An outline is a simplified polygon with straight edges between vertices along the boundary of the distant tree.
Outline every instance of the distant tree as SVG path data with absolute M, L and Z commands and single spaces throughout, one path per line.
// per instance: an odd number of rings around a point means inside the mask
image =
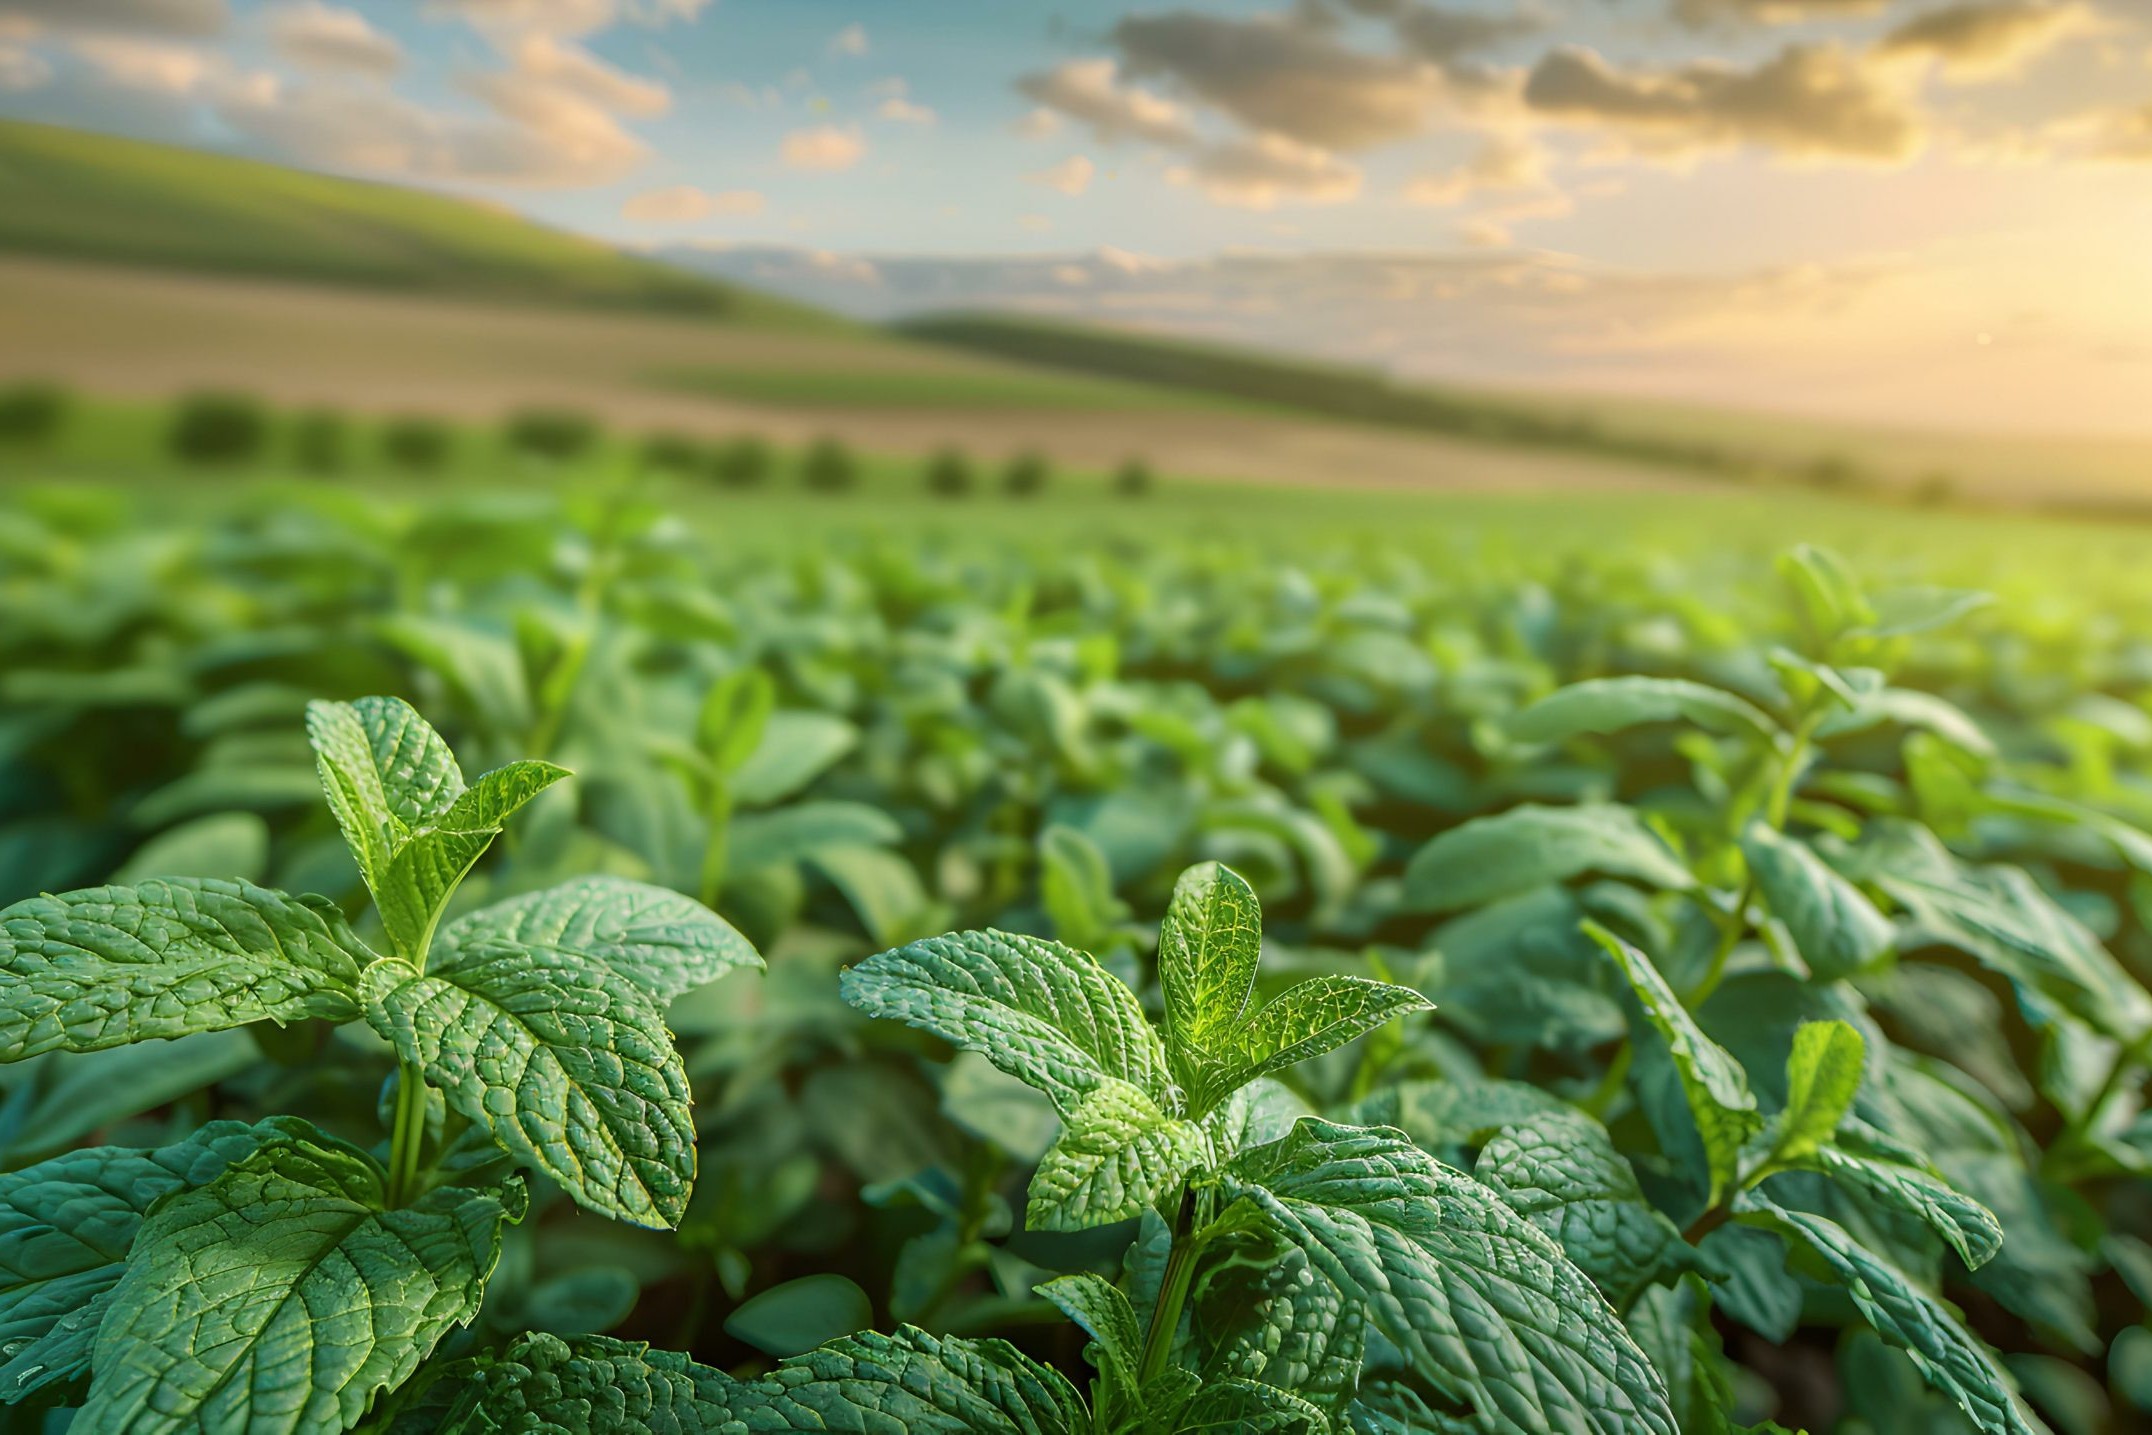
M 1141 497 L 1150 493 L 1155 486 L 1154 474 L 1146 462 L 1139 457 L 1131 457 L 1125 461 L 1116 473 L 1114 485 L 1116 491 L 1126 497 Z
M 382 432 L 383 453 L 394 466 L 414 472 L 430 473 L 446 466 L 453 443 L 452 431 L 441 421 L 421 416 L 406 416 L 391 421 Z
M 569 410 L 555 409 L 528 409 L 512 415 L 506 427 L 507 442 L 512 452 L 559 463 L 581 457 L 593 448 L 601 431 L 598 423 L 588 415 Z
M 925 481 L 928 491 L 937 497 L 958 498 L 968 496 L 974 488 L 974 477 L 969 461 L 960 449 L 949 447 L 936 454 L 926 469 Z
M 1861 486 L 1865 481 L 1865 474 L 1851 458 L 1842 454 L 1829 454 L 1812 461 L 1803 473 L 1810 485 L 1829 490 L 1844 490 Z
M 1012 459 L 1003 474 L 1002 487 L 1012 497 L 1032 497 L 1041 492 L 1046 484 L 1049 472 L 1048 464 L 1043 456 L 1035 452 L 1026 452 Z
M 1958 501 L 1961 495 L 1961 485 L 1956 475 L 1946 470 L 1931 470 L 1920 477 L 1913 485 L 1910 496 L 1916 504 L 1926 507 L 1947 507 Z
M 66 393 L 55 384 L 32 381 L 0 389 L 0 443 L 31 447 L 45 445 L 56 435 L 66 415 L 68 400 Z
M 347 423 L 343 415 L 335 410 L 320 408 L 300 413 L 293 422 L 290 437 L 293 462 L 303 471 L 316 474 L 329 474 L 342 470 L 346 463 L 349 436 Z
M 180 400 L 167 436 L 172 455 L 185 462 L 200 464 L 236 464 L 254 460 L 262 450 L 268 425 L 262 404 L 247 396 L 225 393 L 200 393 Z
M 857 465 L 849 450 L 834 437 L 825 437 L 816 441 L 806 453 L 802 467 L 802 481 L 809 490 L 821 493 L 840 493 L 855 488 L 858 478 Z
M 645 436 L 639 451 L 639 466 L 646 471 L 657 471 L 678 475 L 693 472 L 705 461 L 703 447 L 694 438 L 675 432 L 657 432 Z
M 760 485 L 768 479 L 773 467 L 773 456 L 769 447 L 762 439 L 752 436 L 741 436 L 719 447 L 714 454 L 711 471 L 716 481 L 727 487 L 746 488 Z

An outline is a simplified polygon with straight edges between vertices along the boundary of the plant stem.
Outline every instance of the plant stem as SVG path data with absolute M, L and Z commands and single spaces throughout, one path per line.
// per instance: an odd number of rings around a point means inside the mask
M 399 1062 L 398 1087 L 389 1144 L 388 1200 L 392 1207 L 404 1205 L 416 1192 L 418 1169 L 423 1148 L 426 1107 L 423 1071 L 413 1062 Z
M 1198 1248 L 1190 1239 L 1195 1203 L 1194 1189 L 1184 1188 L 1179 1211 L 1173 1226 L 1172 1243 L 1146 1338 L 1138 1384 L 1147 1385 L 1164 1373 L 1170 1363 L 1173 1344 L 1179 1325 L 1182 1308 L 1194 1273 Z
M 704 906 L 716 911 L 723 889 L 728 858 L 729 829 L 734 803 L 729 774 L 717 773 L 711 778 L 711 793 L 706 809 L 708 832 L 700 873 L 699 898 Z

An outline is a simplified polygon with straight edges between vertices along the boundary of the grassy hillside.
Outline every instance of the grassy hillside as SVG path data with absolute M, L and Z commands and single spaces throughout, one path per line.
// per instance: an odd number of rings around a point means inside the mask
M 351 180 L 214 154 L 35 124 L 0 121 L 0 249 L 63 257 L 513 300 L 660 311 L 780 327 L 840 327 L 842 322 L 813 310 L 627 254 L 487 206 L 435 193 Z
M 2152 471 L 2152 443 L 2134 439 L 2085 439 L 1899 431 L 1783 415 L 1761 415 L 1692 404 L 1625 398 L 1492 393 L 1401 382 L 1379 372 L 1155 335 L 1002 315 L 961 313 L 923 317 L 898 326 L 903 334 L 979 354 L 1233 399 L 1342 420 L 1518 445 L 1635 460 L 1720 478 L 1786 480 L 1815 488 L 1854 491 L 1882 484 L 1936 499 L 1957 495 L 2142 512 L 2144 486 Z
M 1756 466 L 1752 458 L 1711 440 L 1614 429 L 1585 414 L 1561 414 L 1536 405 L 1395 382 L 1377 371 L 1303 361 L 1253 351 L 1148 335 L 986 314 L 929 315 L 898 326 L 905 335 L 1012 360 L 1116 377 L 1356 422 L 1372 423 L 1497 442 L 1554 446 L 1716 473 L 1734 473 Z

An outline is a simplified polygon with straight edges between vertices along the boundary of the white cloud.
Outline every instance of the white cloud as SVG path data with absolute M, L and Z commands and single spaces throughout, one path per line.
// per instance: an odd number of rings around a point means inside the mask
M 193 95 L 213 76 L 223 73 L 222 63 L 209 53 L 193 47 L 103 33 L 80 36 L 72 42 L 71 49 L 109 84 L 133 91 L 176 97 Z
M 1546 183 L 1546 154 L 1538 145 L 1520 135 L 1491 135 L 1469 162 L 1441 174 L 1417 178 L 1408 183 L 1403 194 L 1409 203 L 1436 206 L 1456 204 L 1483 190 L 1511 191 L 1535 187 Z
M 27 49 L 11 44 L 0 44 L 0 91 L 22 92 L 37 88 L 44 84 L 51 76 L 51 66 L 43 57 Z
M 876 112 L 882 119 L 896 123 L 923 125 L 933 125 L 939 117 L 932 108 L 915 103 L 900 95 L 890 95 L 881 101 Z
M 14 18 L 63 30 L 98 31 L 179 39 L 207 39 L 223 33 L 230 20 L 229 0 L 0 0 L 0 20 Z
M 279 6 L 266 13 L 269 38 L 278 55 L 300 68 L 324 72 L 344 72 L 384 79 L 394 75 L 401 66 L 404 54 L 395 40 L 374 28 L 359 12 L 309 0 Z
M 795 169 L 824 172 L 836 172 L 850 169 L 865 155 L 865 143 L 856 128 L 841 128 L 832 124 L 792 132 L 785 136 L 780 150 L 784 163 Z
M 644 192 L 628 199 L 622 207 L 622 217 L 638 223 L 667 224 L 689 223 L 716 216 L 747 216 L 761 213 L 766 207 L 765 196 L 755 191 L 737 190 L 712 193 L 690 185 L 683 184 Z
M 1143 88 L 1122 83 L 1117 63 L 1109 57 L 1066 61 L 1053 69 L 1024 76 L 1017 83 L 1018 91 L 1046 110 L 1086 124 L 1100 140 L 1109 143 L 1136 138 L 1173 147 L 1193 142 L 1194 130 L 1180 105 Z
M 1072 197 L 1082 195 L 1090 184 L 1097 170 L 1094 162 L 1084 155 L 1074 155 L 1046 169 L 1027 176 L 1030 180 Z
M 1039 106 L 1029 111 L 1012 126 L 1015 133 L 1027 139 L 1039 139 L 1048 138 L 1056 134 L 1062 129 L 1064 122 L 1060 115 L 1050 108 Z M 2148 57 L 2148 63 L 2152 63 L 2152 57 Z
M 675 21 L 692 23 L 714 0 L 426 0 L 425 13 L 431 16 L 459 18 L 491 35 L 506 36 L 535 32 L 578 38 L 624 22 L 657 28 Z
M 1322 204 L 1343 202 L 1358 195 L 1362 181 L 1361 170 L 1324 149 L 1277 134 L 1263 133 L 1199 149 L 1188 164 L 1168 171 L 1167 178 L 1174 183 L 1198 187 L 1218 204 L 1267 211 L 1288 200 Z
M 829 53 L 836 56 L 859 57 L 869 54 L 869 39 L 864 26 L 856 22 L 846 26 L 831 38 L 827 47 Z

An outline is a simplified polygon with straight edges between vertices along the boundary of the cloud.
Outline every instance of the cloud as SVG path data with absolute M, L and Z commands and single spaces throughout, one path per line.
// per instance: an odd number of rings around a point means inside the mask
M 266 22 L 271 43 L 279 55 L 299 68 L 322 72 L 342 72 L 384 79 L 394 75 L 401 66 L 404 54 L 395 40 L 372 27 L 362 14 L 311 0 L 302 0 L 269 10 Z
M 671 94 L 663 84 L 618 70 L 571 42 L 533 29 L 503 40 L 505 68 L 462 75 L 459 86 L 488 109 L 481 116 L 435 109 L 381 88 L 334 84 L 290 83 L 270 74 L 220 78 L 198 88 L 216 115 L 260 153 L 318 167 L 413 180 L 541 188 L 574 188 L 618 182 L 647 160 L 650 149 L 620 119 L 654 117 L 670 108 Z
M 2115 111 L 2095 116 L 2091 127 L 2093 134 L 2092 156 L 2103 161 L 2130 163 L 2152 163 L 2152 103 L 2135 108 Z
M 1698 28 L 1731 22 L 1786 24 L 1822 19 L 1841 19 L 1872 14 L 1884 9 L 1891 0 L 1673 0 L 1672 13 L 1681 23 Z
M 1403 194 L 1408 202 L 1421 205 L 1442 206 L 1458 203 L 1483 190 L 1514 191 L 1539 187 L 1546 183 L 1546 152 L 1527 138 L 1515 135 L 1497 135 L 1489 137 L 1470 161 L 1443 174 L 1416 178 L 1408 183 Z
M 784 137 L 781 149 L 782 160 L 793 169 L 836 173 L 851 168 L 864 156 L 866 147 L 857 129 L 825 125 L 793 132 Z
M 437 111 L 381 89 L 333 85 L 285 86 L 266 76 L 267 83 L 225 87 L 214 99 L 219 119 L 270 155 L 318 167 L 406 179 L 541 188 L 572 188 L 615 182 L 644 162 L 648 150 L 601 111 L 586 105 L 534 108 L 523 114 L 472 116 Z
M 1192 143 L 1195 133 L 1182 107 L 1143 88 L 1122 83 L 1116 62 L 1109 58 L 1070 60 L 1048 70 L 1019 78 L 1015 88 L 1049 114 L 1064 116 L 1088 126 L 1096 137 L 1107 144 L 1132 139 L 1176 147 Z M 1051 133 L 1033 121 L 1034 132 Z
M 1043 105 L 1029 111 L 1012 126 L 1014 132 L 1027 139 L 1043 139 L 1057 134 L 1065 123 L 1059 113 Z
M 510 70 L 492 78 L 491 94 L 514 94 L 510 107 L 575 101 L 608 112 L 648 118 L 663 114 L 671 107 L 671 92 L 662 82 L 630 74 L 601 60 L 584 48 L 540 32 L 524 36 L 509 49 Z
M 1111 31 L 1131 75 L 1167 77 L 1249 128 L 1330 150 L 1356 150 L 1418 134 L 1444 90 L 1440 70 L 1418 60 L 1350 49 L 1325 32 L 1278 15 L 1239 19 L 1187 11 L 1123 17 Z
M 2026 3 L 2022 0 L 1975 0 L 1939 8 L 1912 18 L 1887 34 L 1875 47 L 1876 55 L 1931 58 L 1939 62 L 1946 76 L 1959 80 L 1975 80 L 2008 74 L 2073 35 L 2095 28 L 2098 20 L 2082 3 Z
M 217 36 L 227 28 L 230 17 L 229 0 L 0 0 L 0 19 L 17 18 L 61 30 L 102 31 L 178 39 L 203 39 Z
M 692 23 L 714 0 L 429 0 L 424 11 L 431 16 L 454 16 L 490 34 L 511 36 L 522 33 L 536 32 L 574 38 L 598 32 L 623 21 L 648 27 L 661 27 L 675 21 Z
M 1090 184 L 1097 170 L 1094 162 L 1084 155 L 1073 155 L 1055 165 L 1027 176 L 1030 180 L 1073 197 L 1083 194 Z
M 0 44 L 0 92 L 21 92 L 39 88 L 50 78 L 52 71 L 49 62 L 35 52 L 10 44 Z
M 1621 130 L 1644 151 L 1678 156 L 1748 144 L 1793 157 L 1827 157 L 1873 162 L 1903 162 L 1919 150 L 1925 138 L 1922 122 L 1903 95 L 1837 45 L 1791 45 L 1751 70 L 1714 60 L 1697 60 L 1671 68 L 1628 71 L 1617 69 L 1591 50 L 1564 46 L 1540 60 L 1529 76 L 1523 96 L 1530 109 L 1553 120 Z
M 1452 9 L 1420 0 L 1343 0 L 1348 8 L 1358 13 L 1387 20 L 1408 50 L 1426 60 L 1447 64 L 1480 50 L 1545 29 L 1543 20 L 1529 14 L 1493 15 L 1471 10 Z
M 924 125 L 934 125 L 939 117 L 932 108 L 915 103 L 900 95 L 892 95 L 882 100 L 876 111 L 880 118 L 891 122 Z
M 712 193 L 691 185 L 681 184 L 649 191 L 631 197 L 622 205 L 622 217 L 633 222 L 655 224 L 689 223 L 716 216 L 747 216 L 761 213 L 766 207 L 765 196 L 755 191 L 737 190 Z
M 869 53 L 869 40 L 865 28 L 860 23 L 853 23 L 840 30 L 829 42 L 827 48 L 829 54 L 836 56 L 859 57 Z
M 1326 150 L 1282 135 L 1265 133 L 1204 147 L 1194 154 L 1190 163 L 1167 172 L 1170 182 L 1195 186 L 1221 205 L 1268 211 L 1282 202 L 1333 203 L 1349 200 L 1360 192 L 1362 171 Z
M 224 73 L 224 66 L 209 53 L 195 48 L 112 34 L 91 34 L 74 39 L 70 49 L 106 82 L 123 89 L 171 97 L 192 95 L 213 77 Z

